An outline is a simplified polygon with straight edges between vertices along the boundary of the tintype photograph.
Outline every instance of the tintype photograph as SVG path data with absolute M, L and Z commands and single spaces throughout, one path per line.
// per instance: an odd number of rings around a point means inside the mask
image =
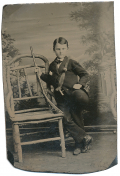
M 100 171 L 108 169 L 117 164 L 117 95 L 116 72 L 115 47 L 114 30 L 114 2 L 72 2 L 70 3 L 42 3 L 5 5 L 3 8 L 2 21 L 2 61 L 3 75 L 4 97 L 5 111 L 7 158 L 12 165 L 16 168 L 28 171 L 41 172 L 82 174 Z

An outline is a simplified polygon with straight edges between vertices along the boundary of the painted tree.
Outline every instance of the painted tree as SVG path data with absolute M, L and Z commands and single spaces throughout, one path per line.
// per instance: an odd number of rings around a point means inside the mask
M 12 57 L 12 58 L 18 54 L 18 49 L 15 48 L 13 44 L 15 40 L 13 38 L 12 39 L 10 35 L 6 33 L 6 31 L 2 32 L 2 53 L 7 55 L 5 56 L 8 57 Z M 4 57 L 3 59 L 5 59 Z
M 100 81 L 98 82 L 99 79 L 104 79 L 102 74 L 102 77 L 100 77 L 100 73 L 105 71 L 106 67 L 103 65 L 109 65 L 115 68 L 115 59 L 114 36 L 113 9 L 113 2 L 94 2 L 92 3 L 72 3 L 75 9 L 70 15 L 71 20 L 76 20 L 78 26 L 83 33 L 86 33 L 81 38 L 84 45 L 86 45 L 86 49 L 85 54 L 89 56 L 89 60 L 85 61 L 83 64 L 84 66 L 88 71 L 90 75 L 91 81 L 91 91 L 90 89 L 91 104 L 96 110 L 97 111 L 98 106 L 98 102 L 101 102 L 100 97 L 101 99 L 101 95 L 99 95 L 100 91 L 99 92 Z M 110 94 L 110 91 L 111 90 L 108 90 L 110 96 L 115 89 L 113 91 L 112 89 Z M 107 95 L 102 92 L 104 97 L 108 97 L 108 92 Z M 110 86 L 105 83 L 108 89 Z M 105 111 L 105 105 L 103 110 L 101 111 Z M 98 107 L 101 108 L 101 105 Z M 112 73 L 113 74 L 116 72 Z M 103 104 L 103 99 L 102 102 Z
M 114 43 L 114 37 L 113 30 L 111 33 L 111 30 L 108 30 L 109 25 L 108 22 L 109 19 L 105 21 L 104 19 L 105 14 L 104 13 L 105 9 L 108 13 L 109 16 L 110 14 L 111 21 L 112 23 L 113 18 L 113 14 L 111 11 L 111 6 L 113 10 L 113 2 L 102 3 L 100 2 L 95 2 L 91 3 L 74 3 L 75 9 L 70 15 L 71 20 L 76 20 L 80 29 L 81 30 L 85 30 L 87 33 L 84 35 L 82 35 L 82 42 L 87 46 L 86 49 L 85 54 L 89 54 L 87 55 L 91 56 L 91 60 L 86 63 L 87 65 L 87 67 L 95 65 L 95 68 L 97 68 L 97 63 L 100 63 L 101 60 L 104 59 L 103 57 L 108 54 L 112 56 L 116 55 L 115 54 Z M 107 25 L 106 27 L 105 24 L 105 23 L 106 21 Z M 112 19 L 111 17 L 110 13 L 112 14 Z M 105 28 L 105 27 L 107 28 L 107 32 Z
M 7 77 L 6 79 L 7 73 L 7 65 L 10 60 L 18 54 L 19 54 L 18 48 L 17 50 L 14 46 L 14 41 L 15 41 L 10 35 L 5 32 L 7 31 L 2 31 L 2 59 L 3 63 L 2 61 L 3 65 L 3 79 L 4 89 L 4 93 L 5 103 L 6 101 L 6 97 L 8 93 L 7 82 Z

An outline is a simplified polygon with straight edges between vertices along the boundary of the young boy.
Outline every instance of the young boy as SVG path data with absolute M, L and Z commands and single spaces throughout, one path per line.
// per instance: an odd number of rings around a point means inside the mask
M 86 135 L 84 128 L 84 124 L 82 115 L 82 111 L 85 109 L 88 104 L 89 100 L 88 94 L 84 88 L 87 82 L 88 82 L 89 76 L 88 74 L 80 64 L 74 60 L 70 59 L 67 55 L 68 47 L 68 42 L 65 38 L 61 37 L 58 38 L 53 41 L 53 51 L 55 52 L 56 56 L 55 60 L 50 64 L 49 71 L 49 75 L 46 75 L 42 74 L 41 77 L 43 80 L 54 87 L 54 93 L 58 108 L 62 110 L 64 113 L 63 123 L 65 128 L 67 129 L 75 141 L 75 149 L 73 153 L 74 155 L 78 155 L 82 152 L 87 152 L 89 144 L 92 142 L 92 137 L 88 135 Z M 79 75 L 79 79 L 78 81 L 78 77 Z

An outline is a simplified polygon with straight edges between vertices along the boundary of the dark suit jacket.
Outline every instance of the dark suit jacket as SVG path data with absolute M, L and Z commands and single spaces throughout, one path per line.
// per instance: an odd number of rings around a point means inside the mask
M 74 84 L 81 84 L 82 86 L 83 91 L 84 89 L 84 88 L 89 79 L 89 75 L 88 74 L 85 70 L 79 63 L 74 60 L 69 58 L 69 61 L 67 67 L 67 71 L 65 73 L 65 78 L 62 86 L 63 90 L 65 90 L 66 93 L 70 93 L 68 92 L 74 89 L 73 88 Z M 43 74 L 41 75 L 41 79 L 50 85 L 53 85 L 54 88 L 56 88 L 58 87 L 59 79 L 64 70 L 65 65 L 68 59 L 68 57 L 65 57 L 59 68 L 57 66 L 57 58 L 50 64 L 49 68 L 49 72 L 52 72 L 52 76 L 50 75 Z
M 70 89 L 73 88 L 74 84 L 80 83 L 78 84 L 80 84 L 84 87 L 88 81 L 89 77 L 88 73 L 85 70 L 79 63 L 74 60 L 70 59 L 69 60 L 67 67 L 67 71 L 65 73 L 65 77 L 64 82 L 62 87 L 65 87 Z M 57 66 L 56 59 L 50 64 L 49 71 L 51 71 L 53 73 L 52 77 L 56 80 L 56 79 L 60 79 L 59 78 L 62 73 L 65 66 L 66 62 L 68 58 L 66 57 L 65 57 L 58 70 Z M 78 81 L 78 75 L 80 79 Z

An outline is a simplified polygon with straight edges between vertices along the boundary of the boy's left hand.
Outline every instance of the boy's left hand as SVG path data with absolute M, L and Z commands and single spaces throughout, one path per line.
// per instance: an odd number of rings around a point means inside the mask
M 79 89 L 83 86 L 80 84 L 74 84 L 73 88 L 75 89 Z

